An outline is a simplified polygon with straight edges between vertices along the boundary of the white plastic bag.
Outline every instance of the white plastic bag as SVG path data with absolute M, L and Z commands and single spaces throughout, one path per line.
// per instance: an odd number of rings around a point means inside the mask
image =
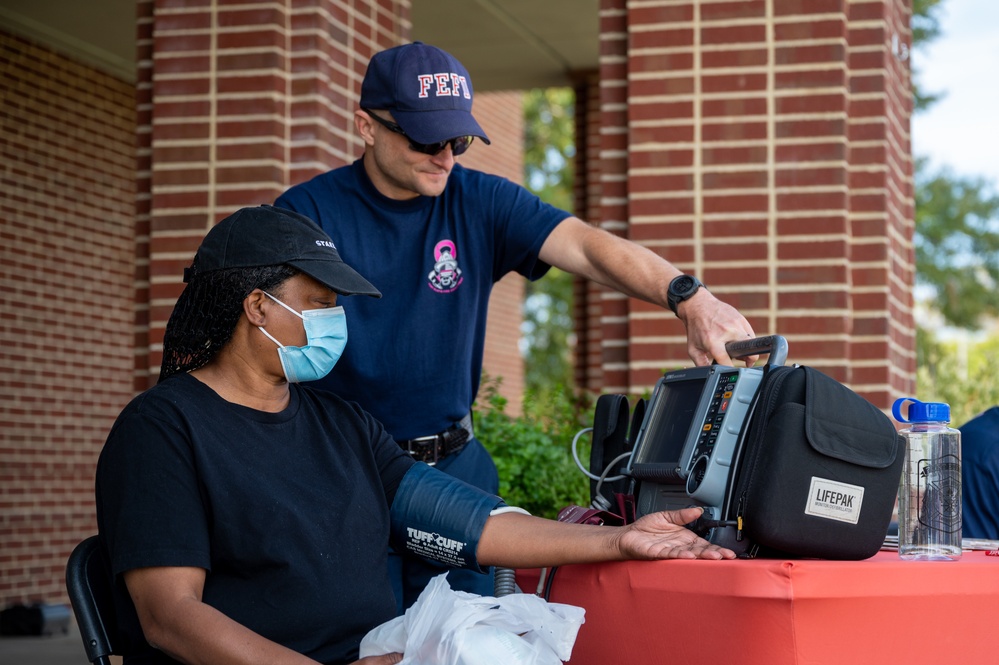
M 579 629 L 584 620 L 584 608 L 548 602 L 534 595 L 512 594 L 496 598 L 452 590 L 443 573 L 432 580 L 404 616 L 393 619 L 375 628 L 366 635 L 360 645 L 360 657 L 396 652 L 405 654 L 399 665 L 560 665 L 569 658 Z

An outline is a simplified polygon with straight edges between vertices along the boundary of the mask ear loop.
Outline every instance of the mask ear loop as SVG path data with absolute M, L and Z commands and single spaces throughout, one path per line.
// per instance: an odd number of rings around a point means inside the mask
M 282 349 L 286 347 L 277 340 L 262 327 L 258 326 L 258 330 L 260 331 L 280 348 Z
M 272 295 L 265 291 L 262 291 L 265 295 L 284 308 L 295 315 L 304 320 L 304 316 L 300 313 L 295 310 Z
M 304 320 L 304 316 L 287 305 L 266 291 L 262 291 L 266 296 L 287 310 Z M 279 347 L 283 350 L 286 346 L 282 344 L 262 327 L 258 326 L 258 330 L 259 330 Z

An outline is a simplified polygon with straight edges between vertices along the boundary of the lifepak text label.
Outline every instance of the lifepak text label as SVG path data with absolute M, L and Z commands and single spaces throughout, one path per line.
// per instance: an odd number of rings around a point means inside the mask
M 813 516 L 856 524 L 859 520 L 865 489 L 862 487 L 812 476 L 810 487 L 805 509 L 805 513 Z

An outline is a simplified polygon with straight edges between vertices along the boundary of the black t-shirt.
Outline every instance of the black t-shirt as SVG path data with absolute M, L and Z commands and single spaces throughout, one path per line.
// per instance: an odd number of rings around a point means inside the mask
M 96 491 L 99 533 L 115 574 L 119 620 L 127 649 L 135 655 L 126 662 L 174 662 L 146 645 L 120 576 L 125 571 L 146 566 L 193 566 L 208 570 L 203 601 L 267 638 L 328 664 L 354 661 L 359 641 L 369 629 L 395 616 L 395 602 L 386 573 L 390 505 L 402 477 L 414 463 L 368 413 L 332 394 L 291 385 L 289 406 L 280 413 L 267 413 L 229 403 L 192 376 L 179 374 L 134 399 L 122 412 L 111 431 L 99 461 Z

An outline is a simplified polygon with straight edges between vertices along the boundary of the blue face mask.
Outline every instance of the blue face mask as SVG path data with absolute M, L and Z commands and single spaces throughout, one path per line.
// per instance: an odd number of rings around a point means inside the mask
M 301 347 L 282 345 L 262 327 L 257 328 L 278 346 L 278 354 L 288 383 L 296 383 L 321 379 L 329 373 L 340 357 L 346 344 L 347 334 L 345 313 L 342 307 L 306 310 L 299 313 L 270 294 L 263 293 L 289 311 L 303 319 L 307 340 L 306 345 Z

